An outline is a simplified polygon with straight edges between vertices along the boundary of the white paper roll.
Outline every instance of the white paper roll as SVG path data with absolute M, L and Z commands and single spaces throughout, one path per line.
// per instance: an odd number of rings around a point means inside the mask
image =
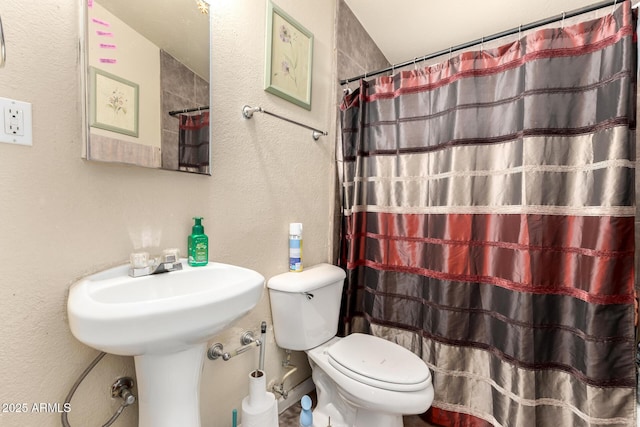
M 242 402 L 242 427 L 278 427 L 278 419 L 277 402 L 274 395 L 266 391 L 266 377 L 263 371 L 256 370 L 249 374 L 249 396 L 245 397 Z
M 248 402 L 250 398 L 244 397 L 242 404 L 242 427 L 278 427 L 279 425 L 277 407 L 277 402 L 274 395 L 271 393 L 267 393 L 266 402 L 266 406 L 260 409 L 259 410 L 250 406 Z
M 249 406 L 256 409 L 260 409 L 266 406 L 267 402 L 266 397 L 267 397 L 266 386 L 266 376 L 263 371 L 259 370 L 254 370 L 249 375 L 249 391 L 248 402 Z

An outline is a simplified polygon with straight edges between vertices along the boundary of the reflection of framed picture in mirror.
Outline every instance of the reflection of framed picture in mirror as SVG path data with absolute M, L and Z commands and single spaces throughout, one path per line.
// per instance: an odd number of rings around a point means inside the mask
M 311 92 L 313 45 L 313 34 L 306 29 L 271 1 L 268 1 L 267 21 L 266 48 L 265 90 L 311 111 Z
M 90 67 L 90 126 L 131 136 L 138 137 L 138 131 L 139 85 L 99 69 Z

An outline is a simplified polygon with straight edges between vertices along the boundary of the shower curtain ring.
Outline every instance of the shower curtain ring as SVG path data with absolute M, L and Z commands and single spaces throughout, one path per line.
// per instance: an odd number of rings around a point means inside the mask
M 346 87 L 343 90 L 343 95 L 347 95 L 351 93 L 351 88 L 349 86 L 349 79 L 345 79 L 345 83 Z
M 615 11 L 615 9 L 617 2 L 617 0 L 614 0 L 613 6 L 612 7 L 611 14 L 612 16 Z
M 562 14 L 562 17 L 561 28 L 564 29 L 564 26 L 566 14 L 564 11 Z

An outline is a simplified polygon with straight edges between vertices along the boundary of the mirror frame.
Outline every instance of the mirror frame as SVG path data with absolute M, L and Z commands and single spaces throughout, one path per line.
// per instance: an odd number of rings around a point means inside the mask
M 89 64 L 89 33 L 90 29 L 89 16 L 89 5 L 94 0 L 79 0 L 80 13 L 79 14 L 79 58 L 78 62 L 79 70 L 79 85 L 81 105 L 81 112 L 82 116 L 81 121 L 82 129 L 81 134 L 82 142 L 82 150 L 81 157 L 89 162 L 110 163 L 141 167 L 147 169 L 151 169 L 167 171 L 171 171 L 201 175 L 212 176 L 212 140 L 211 115 L 209 115 L 208 140 L 208 170 L 205 172 L 198 172 L 176 169 L 141 165 L 134 162 L 103 160 L 105 159 L 92 158 L 91 153 L 90 141 L 92 128 L 90 119 L 91 109 L 90 100 L 91 81 L 90 77 L 91 71 L 91 67 Z M 209 81 L 208 106 L 212 107 L 212 93 L 211 89 L 212 73 L 211 41 L 212 23 L 211 9 L 209 7 L 208 20 L 209 35 L 206 41 L 209 53 Z M 210 1 L 204 0 L 208 6 Z M 162 108 L 161 104 L 158 108 Z

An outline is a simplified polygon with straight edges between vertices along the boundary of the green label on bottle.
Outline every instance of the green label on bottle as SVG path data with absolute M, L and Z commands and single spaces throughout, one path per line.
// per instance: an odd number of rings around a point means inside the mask
M 208 239 L 206 235 L 199 235 L 193 236 L 189 236 L 189 264 L 193 266 L 202 266 L 208 264 Z

